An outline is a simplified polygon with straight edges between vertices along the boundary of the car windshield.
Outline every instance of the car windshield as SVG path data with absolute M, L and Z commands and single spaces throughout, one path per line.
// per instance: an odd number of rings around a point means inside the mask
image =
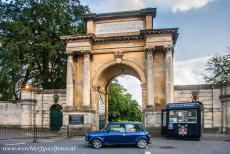
M 143 124 L 139 124 L 139 126 L 142 131 L 146 131 L 145 126 L 144 128 Z
M 125 129 L 125 128 L 124 124 L 108 124 L 102 129 L 100 130 L 105 131 L 109 131 L 107 130 L 112 131 L 113 131 L 117 129 L 121 129 L 121 128 Z M 132 124 L 127 124 L 126 127 L 126 132 L 128 130 L 129 132 L 129 128 L 130 130 L 132 125 L 132 128 L 136 130 L 137 131 L 142 131 L 140 130 L 146 131 L 144 127 L 143 128 L 142 124 L 134 124 L 136 125 Z
M 108 124 L 102 129 L 100 130 L 111 131 L 125 131 L 125 125 L 123 124 Z

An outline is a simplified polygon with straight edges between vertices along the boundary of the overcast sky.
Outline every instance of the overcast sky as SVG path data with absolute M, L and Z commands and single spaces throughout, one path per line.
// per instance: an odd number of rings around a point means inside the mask
M 201 74 L 204 73 L 205 65 L 209 57 L 217 53 L 223 53 L 230 44 L 230 0 L 82 0 L 82 4 L 87 4 L 93 13 L 100 13 L 120 11 L 140 9 L 151 7 L 157 8 L 157 15 L 154 21 L 154 28 L 168 28 L 179 27 L 179 37 L 175 46 L 174 65 L 174 83 L 178 85 L 189 84 L 197 84 L 204 83 Z M 130 76 L 119 77 L 119 82 L 125 86 L 134 96 L 141 103 L 141 96 L 140 81 Z

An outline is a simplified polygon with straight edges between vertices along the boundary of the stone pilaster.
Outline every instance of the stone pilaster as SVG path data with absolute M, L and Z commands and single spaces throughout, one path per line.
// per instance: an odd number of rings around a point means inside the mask
M 99 86 L 92 86 L 92 109 L 96 111 L 99 110 L 99 106 L 100 108 L 99 103 L 99 95 L 98 97 Z
M 66 84 L 66 110 L 72 110 L 73 108 L 73 55 L 69 54 L 68 56 L 67 63 L 67 77 L 66 81 L 67 79 Z
M 144 110 L 146 108 L 147 104 L 147 87 L 146 83 L 142 84 L 141 83 L 142 93 L 142 109 Z
M 222 125 L 223 123 L 222 129 L 222 133 L 226 134 L 227 132 L 227 117 L 226 119 L 227 115 L 227 103 L 223 101 L 222 102 L 222 122 L 223 120 Z
M 221 94 L 220 98 L 222 105 L 222 133 L 226 133 L 229 134 L 230 130 L 230 119 L 229 121 L 230 117 L 230 91 L 229 84 L 227 83 L 223 85 L 222 84 L 221 90 Z
M 21 100 L 21 106 L 22 110 L 21 119 L 22 119 L 21 121 L 21 125 L 33 125 L 36 120 L 36 100 L 30 99 L 25 99 Z
M 90 108 L 90 52 L 84 52 L 83 73 L 83 108 Z
M 173 47 L 169 46 L 171 47 L 166 47 L 165 50 L 165 89 L 166 103 L 173 103 L 173 96 L 174 84 L 173 77 L 174 79 L 173 70 Z
M 109 114 L 108 110 L 109 106 L 109 102 L 108 98 L 109 96 L 108 95 L 110 94 L 106 93 L 105 98 L 105 123 L 107 124 L 109 120 L 108 119 L 108 114 Z
M 147 81 L 147 107 L 154 107 L 154 82 L 153 78 L 154 80 L 153 73 L 153 53 L 154 49 L 152 48 L 148 49 L 146 49 L 146 65 L 147 71 L 146 69 Z

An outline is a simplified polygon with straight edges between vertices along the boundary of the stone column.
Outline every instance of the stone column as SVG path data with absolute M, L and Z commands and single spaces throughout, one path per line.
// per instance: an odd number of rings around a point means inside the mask
M 67 74 L 66 89 L 66 107 L 67 111 L 69 108 L 69 110 L 73 108 L 73 55 L 69 54 L 68 56 L 67 63 Z
M 146 71 L 147 75 L 147 107 L 154 107 L 154 82 L 153 77 L 154 79 L 153 74 L 153 50 L 155 49 L 146 49 L 146 53 L 147 67 L 146 65 L 147 69 Z
M 84 52 L 84 56 L 83 69 L 83 107 L 86 108 L 90 108 L 90 53 L 88 52 Z
M 165 48 L 165 53 L 166 51 L 165 56 L 165 89 L 166 103 L 173 103 L 173 97 L 174 83 L 173 79 L 174 77 L 173 72 L 174 74 L 173 69 L 173 47 L 169 47 Z

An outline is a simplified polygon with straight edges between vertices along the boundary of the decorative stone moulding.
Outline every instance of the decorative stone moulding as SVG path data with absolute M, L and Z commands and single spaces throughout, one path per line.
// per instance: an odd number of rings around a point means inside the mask
M 173 44 L 175 44 L 179 34 L 178 33 L 178 28 L 170 28 L 166 29 L 154 29 L 140 30 L 140 35 L 136 35 L 120 36 L 114 36 L 99 38 L 99 37 L 97 38 L 93 33 L 81 35 L 63 36 L 59 38 L 62 38 L 60 39 L 66 42 L 69 42 L 79 40 L 77 41 L 83 40 L 87 40 L 91 42 L 92 43 L 100 43 L 104 42 L 119 41 L 139 40 L 143 40 L 145 35 L 163 35 L 168 34 L 172 35 L 173 39 Z
M 152 16 L 154 19 L 156 16 L 156 8 L 147 8 L 145 9 L 129 11 L 114 12 L 108 13 L 99 14 L 93 13 L 84 15 L 83 18 L 86 21 L 93 20 L 110 19 L 123 18 L 134 17 L 138 17 L 142 16 L 143 17 L 148 16 Z
M 115 55 L 115 59 L 116 63 L 121 63 L 122 61 L 123 53 L 121 52 L 116 52 Z

